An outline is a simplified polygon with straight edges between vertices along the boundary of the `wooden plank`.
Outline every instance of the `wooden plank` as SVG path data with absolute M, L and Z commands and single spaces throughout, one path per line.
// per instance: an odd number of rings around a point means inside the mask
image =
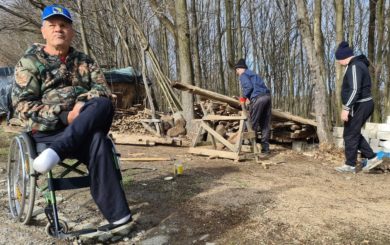
M 191 146 L 194 147 L 196 146 L 202 134 L 202 128 L 201 123 L 200 123 L 198 128 L 196 136 L 192 141 L 192 142 Z
M 142 121 L 141 122 L 141 123 L 146 130 L 153 134 L 157 136 L 160 136 L 160 134 L 154 129 L 146 123 Z
M 159 119 L 138 119 L 142 122 L 153 123 L 158 123 L 162 121 Z
M 189 153 L 194 154 L 210 156 L 224 158 L 226 158 L 234 160 L 239 160 L 239 154 L 235 152 L 230 152 L 218 150 L 201 148 L 202 147 L 190 147 L 189 149 Z
M 244 120 L 248 118 L 244 116 L 229 116 L 213 115 L 208 115 L 202 118 L 203 120 L 214 121 L 222 121 L 239 120 Z
M 165 138 L 153 136 L 137 135 L 124 134 L 120 134 L 113 132 L 112 131 L 112 135 L 116 144 L 122 144 L 149 145 L 155 145 L 156 143 L 161 144 L 167 144 L 172 145 L 173 143 L 173 139 L 168 137 Z
M 245 124 L 244 120 L 240 120 L 239 130 L 237 131 L 238 133 L 238 140 L 236 141 L 235 148 L 236 146 L 235 150 L 236 152 L 240 152 L 242 144 L 243 138 L 242 132 L 245 130 Z
M 213 157 L 225 158 L 234 160 L 238 161 L 248 159 L 254 159 L 254 160 L 260 156 L 260 153 L 252 153 L 240 154 L 233 152 L 222 151 L 220 150 L 208 149 L 200 147 L 190 147 L 188 152 L 192 154 L 203 155 Z
M 142 157 L 140 158 L 120 158 L 121 161 L 169 161 L 173 159 L 165 157 Z
M 236 150 L 234 146 L 230 142 L 225 139 L 209 126 L 204 122 L 202 122 L 201 125 L 204 129 L 217 139 L 217 140 L 228 148 L 232 151 L 234 152 Z

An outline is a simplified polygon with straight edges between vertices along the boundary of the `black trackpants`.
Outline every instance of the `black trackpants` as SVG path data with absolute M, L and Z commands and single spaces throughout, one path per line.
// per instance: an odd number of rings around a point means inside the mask
M 255 98 L 251 99 L 250 103 L 249 108 L 250 117 L 254 132 L 258 132 L 260 126 L 261 132 L 261 142 L 262 146 L 268 149 L 270 135 L 271 111 L 272 106 L 271 105 L 271 94 L 267 94 L 263 95 L 260 95 Z
M 112 149 L 112 142 L 106 137 L 111 125 L 114 113 L 114 109 L 110 100 L 106 98 L 94 98 L 84 104 L 78 117 L 68 126 L 64 130 L 55 132 L 38 132 L 32 135 L 37 143 L 51 143 L 50 147 L 59 155 L 62 160 L 66 158 L 76 158 L 87 165 L 90 177 L 91 185 L 91 194 L 95 202 L 106 219 L 110 222 L 116 221 L 130 214 L 130 210 L 128 206 L 125 194 L 120 181 L 121 175 L 115 165 Z
M 346 164 L 352 166 L 356 166 L 357 157 L 357 153 L 359 149 L 363 157 L 371 159 L 376 156 L 368 143 L 365 139 L 361 134 L 361 129 L 373 112 L 374 104 L 372 100 L 365 102 L 357 103 L 352 107 L 348 117 L 348 121 L 344 123 L 344 129 L 343 136 L 345 144 L 345 152 Z

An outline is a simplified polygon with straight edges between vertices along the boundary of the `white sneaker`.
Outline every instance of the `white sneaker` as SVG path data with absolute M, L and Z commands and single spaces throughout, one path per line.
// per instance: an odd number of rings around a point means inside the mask
M 363 171 L 368 171 L 376 167 L 382 163 L 384 161 L 379 159 L 378 158 L 377 156 L 371 159 L 367 160 L 367 163 L 365 167 L 363 167 Z
M 33 166 L 34 170 L 40 173 L 45 173 L 52 169 L 54 166 L 60 162 L 60 158 L 56 152 L 52 149 L 51 148 L 47 148 L 37 157 L 35 158 L 33 162 Z
M 355 173 L 355 167 L 348 165 L 345 164 L 341 166 L 335 168 L 335 170 L 341 173 L 346 173 L 348 172 Z

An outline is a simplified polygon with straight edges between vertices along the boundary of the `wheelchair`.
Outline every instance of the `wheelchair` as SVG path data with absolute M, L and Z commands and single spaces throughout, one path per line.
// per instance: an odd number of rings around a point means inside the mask
M 69 230 L 67 223 L 63 220 L 59 220 L 55 191 L 67 190 L 90 187 L 90 180 L 87 172 L 78 167 L 82 164 L 79 160 L 72 164 L 68 163 L 68 159 L 59 163 L 63 170 L 55 173 L 51 169 L 46 175 L 46 179 L 38 185 L 38 178 L 45 178 L 45 176 L 36 172 L 33 168 L 33 160 L 45 149 L 49 147 L 49 144 L 39 143 L 35 143 L 30 132 L 23 132 L 13 138 L 10 145 L 7 166 L 7 177 L 8 191 L 9 207 L 11 215 L 16 221 L 26 225 L 32 222 L 35 200 L 37 192 L 44 197 L 46 205 L 44 212 L 48 221 L 45 230 L 46 234 L 53 237 L 61 239 L 73 237 L 78 237 L 81 235 L 97 232 L 97 229 L 85 229 L 77 231 L 68 232 Z M 112 153 L 117 170 L 120 171 L 119 155 L 111 138 L 107 136 L 112 145 Z M 76 177 L 65 177 L 75 172 Z

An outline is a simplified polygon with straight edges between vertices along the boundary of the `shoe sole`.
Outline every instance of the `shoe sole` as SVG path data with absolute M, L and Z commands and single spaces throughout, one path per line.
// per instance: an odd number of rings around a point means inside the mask
M 379 161 L 374 164 L 370 166 L 371 167 L 364 169 L 363 167 L 363 171 L 368 172 L 370 170 L 371 170 L 379 165 L 384 161 L 382 160 L 377 160 Z
M 355 169 L 354 171 L 345 170 L 342 170 L 335 168 L 336 171 L 340 173 L 356 173 Z

